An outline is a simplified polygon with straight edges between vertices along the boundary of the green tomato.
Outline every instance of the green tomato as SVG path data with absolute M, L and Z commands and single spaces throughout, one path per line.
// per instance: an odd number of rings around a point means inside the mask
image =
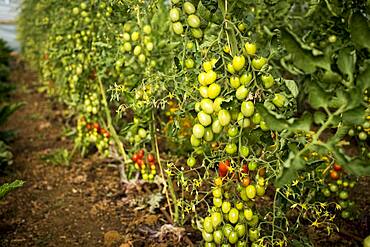
M 192 14 L 188 16 L 187 21 L 188 25 L 193 28 L 197 28 L 199 27 L 201 22 L 198 16 L 193 14 Z
M 199 39 L 203 37 L 203 31 L 199 28 L 191 28 L 191 32 L 194 38 L 195 38 Z
M 234 143 L 230 143 L 225 146 L 225 151 L 226 153 L 231 155 L 237 152 L 237 145 Z
M 253 213 L 252 209 L 248 208 L 246 209 L 245 209 L 243 213 L 245 218 L 247 221 L 251 221 L 253 218 Z
M 221 133 L 223 127 L 220 123 L 218 119 L 216 120 L 212 123 L 212 129 L 213 133 L 217 134 Z
M 215 197 L 213 199 L 213 204 L 216 208 L 220 208 L 221 207 L 223 202 L 222 199 L 223 198 L 219 198 Z
M 240 112 L 239 112 L 237 117 L 237 121 L 239 125 L 243 128 L 248 128 L 250 125 L 250 120 L 249 118 L 245 118 L 243 114 Z
M 212 192 L 213 196 L 217 198 L 222 198 L 222 189 L 219 187 L 215 187 Z
M 246 188 L 246 193 L 248 198 L 250 199 L 254 199 L 256 195 L 256 187 L 253 185 L 248 185 Z
M 349 211 L 345 210 L 341 212 L 341 217 L 344 219 L 348 219 L 351 215 L 351 213 Z
M 232 76 L 230 79 L 230 81 L 231 87 L 235 89 L 239 87 L 240 85 L 240 81 L 239 77 L 235 76 Z
M 222 214 L 218 212 L 213 212 L 211 215 L 212 222 L 214 230 L 215 228 L 216 230 L 218 226 L 221 225 L 222 221 Z
M 142 48 L 141 50 L 141 46 L 135 46 L 134 51 L 134 55 L 136 56 L 140 55 Z
M 235 224 L 238 222 L 239 218 L 239 212 L 236 208 L 232 208 L 231 210 L 230 208 L 230 212 L 229 210 L 228 216 L 230 223 Z
M 267 89 L 271 88 L 274 84 L 275 82 L 273 77 L 271 77 L 273 76 L 269 74 L 267 75 L 262 75 L 261 77 L 264 87 Z
M 184 31 L 183 26 L 181 22 L 174 22 L 172 25 L 173 30 L 175 33 L 176 34 L 181 35 L 183 32 Z
M 231 231 L 228 237 L 228 240 L 230 244 L 234 244 L 238 242 L 238 235 L 236 231 Z
M 214 99 L 219 96 L 219 95 L 221 91 L 221 87 L 220 85 L 216 83 L 211 83 L 213 84 L 209 85 L 208 90 L 208 97 L 212 99 Z
M 239 71 L 244 68 L 245 64 L 245 58 L 242 54 L 241 56 L 235 56 L 232 61 L 232 64 L 235 71 Z
M 207 85 L 209 85 L 215 82 L 217 78 L 217 73 L 215 71 L 211 70 L 205 73 L 204 82 Z M 204 73 L 203 71 L 202 73 Z
M 267 59 L 263 57 L 259 58 L 254 58 L 252 61 L 252 67 L 257 70 L 259 70 L 267 63 Z
M 252 220 L 248 222 L 248 225 L 252 227 L 257 225 L 259 221 L 259 220 L 258 216 L 254 214 L 252 217 Z
M 226 238 L 228 238 L 230 234 L 234 229 L 232 225 L 227 223 L 228 224 L 225 224 L 222 228 L 223 233 Z
M 239 87 L 236 91 L 236 98 L 239 100 L 243 100 L 248 96 L 249 92 L 249 91 L 246 87 L 242 85 L 242 86 Z
M 143 32 L 146 34 L 150 34 L 152 30 L 152 29 L 150 25 L 145 25 L 143 28 Z
M 261 115 L 257 112 L 255 113 L 254 114 L 252 118 L 252 122 L 257 125 L 258 124 L 260 123 L 262 118 L 261 119 Z
M 239 238 L 245 237 L 244 236 L 246 232 L 246 229 L 245 224 L 238 224 L 235 226 L 235 230 L 237 233 Z
M 246 146 L 241 146 L 239 151 L 240 155 L 244 158 L 248 157 L 249 153 L 250 152 L 248 147 Z
M 254 229 L 250 228 L 249 231 L 249 238 L 251 242 L 255 242 L 259 237 L 259 234 L 258 229 Z
M 360 134 L 358 135 L 360 140 L 365 141 L 367 138 L 367 134 L 366 133 L 362 131 L 363 132 L 358 133 Z
M 199 139 L 203 138 L 205 131 L 205 129 L 203 125 L 199 124 L 195 124 L 193 127 L 193 131 L 192 131 L 194 136 Z
M 253 55 L 255 54 L 257 49 L 256 44 L 247 42 L 244 46 L 244 48 L 247 54 L 249 55 Z
M 274 99 L 272 101 L 274 105 L 280 108 L 283 107 L 286 101 L 286 99 L 284 95 L 280 94 L 275 94 Z
M 249 85 L 250 81 L 251 82 L 253 75 L 252 77 L 252 73 L 248 72 L 245 72 L 245 74 L 244 72 L 240 78 L 240 82 L 241 84 L 246 86 Z
M 196 159 L 192 156 L 190 156 L 187 160 L 187 164 L 189 167 L 193 167 L 196 163 Z
M 186 14 L 190 15 L 195 13 L 196 10 L 194 5 L 190 2 L 186 2 L 183 4 L 183 8 Z
M 201 124 L 206 127 L 207 126 L 208 126 L 212 123 L 212 119 L 210 115 L 205 113 L 204 111 L 200 111 L 197 115 L 198 119 L 200 123 Z
M 213 108 L 214 112 L 218 113 L 222 108 L 221 107 L 222 103 L 224 100 L 224 98 L 220 97 L 218 97 L 214 100 L 213 104 Z
M 206 86 L 201 86 L 200 88 L 199 86 L 199 91 L 200 95 L 204 98 L 208 98 L 208 87 Z
M 339 196 L 340 199 L 344 200 L 348 199 L 349 195 L 348 191 L 340 191 Z
M 205 232 L 207 231 L 202 231 L 202 235 L 203 239 L 207 242 L 212 242 L 213 240 L 213 234 L 211 233 Z
M 212 233 L 214 229 L 213 226 L 212 222 L 212 218 L 208 216 L 208 217 L 205 218 L 203 223 L 203 227 L 205 231 L 205 232 L 210 233 Z
M 326 197 L 330 197 L 331 193 L 329 189 L 328 188 L 324 188 L 322 191 L 323 195 Z
M 210 99 L 205 99 L 207 98 L 203 99 L 202 99 L 200 103 L 201 103 L 201 107 L 204 112 L 208 114 L 212 114 L 214 110 L 213 109 L 213 101 Z
M 225 214 L 229 213 L 229 212 L 231 209 L 231 203 L 229 201 L 225 201 L 222 203 L 222 207 L 221 208 L 223 213 Z
M 261 121 L 260 124 L 260 128 L 264 131 L 268 131 L 269 129 L 269 127 L 265 121 Z
M 256 188 L 256 193 L 258 196 L 262 196 L 265 195 L 265 187 L 261 185 L 257 185 Z
M 238 131 L 239 132 L 237 127 L 233 126 L 229 128 L 228 131 L 228 136 L 231 137 L 236 137 L 238 135 Z
M 213 241 L 217 244 L 221 244 L 223 241 L 224 235 L 222 231 L 223 230 L 216 230 L 215 232 L 214 230 L 213 237 Z
M 180 10 L 177 8 L 172 8 L 170 11 L 169 16 L 170 14 L 170 18 L 172 22 L 176 22 L 180 20 Z
M 243 102 L 241 106 L 241 110 L 242 114 L 246 117 L 251 117 L 254 113 L 255 109 L 254 105 L 252 101 L 246 101 L 244 102 Z
M 197 138 L 193 135 L 191 135 L 190 141 L 192 146 L 194 147 L 198 147 L 201 143 L 201 140 Z
M 185 60 L 185 64 L 186 68 L 190 69 L 193 68 L 195 63 L 193 59 L 189 58 Z
M 229 124 L 231 120 L 231 116 L 229 112 L 229 111 L 223 109 L 218 112 L 218 119 L 220 123 L 222 126 L 226 126 L 229 125 Z
M 200 112 L 201 110 L 200 102 L 196 102 L 194 106 L 194 108 L 196 112 Z
M 205 141 L 209 142 L 213 141 L 214 135 L 211 128 L 209 127 L 205 129 L 205 133 L 203 138 L 204 138 Z
M 204 86 L 205 86 L 207 85 L 205 81 L 207 73 L 203 72 L 199 73 L 197 78 L 200 84 Z
M 341 201 L 340 200 L 339 205 L 344 209 L 348 208 L 349 204 L 348 201 Z

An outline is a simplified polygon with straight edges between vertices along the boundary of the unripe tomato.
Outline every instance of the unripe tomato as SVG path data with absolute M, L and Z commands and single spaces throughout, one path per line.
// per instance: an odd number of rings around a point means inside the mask
M 246 26 L 245 23 L 239 23 L 238 25 L 238 29 L 242 32 L 246 30 Z
M 135 46 L 134 51 L 134 55 L 136 56 L 140 55 L 142 48 L 141 50 L 141 46 Z
M 322 190 L 323 195 L 326 197 L 330 197 L 331 193 L 329 189 L 327 188 L 326 188 Z
M 226 145 L 225 148 L 225 152 L 231 155 L 232 154 L 236 153 L 237 149 L 237 145 L 234 143 L 230 143 Z
M 202 230 L 202 235 L 203 239 L 207 242 L 212 242 L 213 240 L 213 234 L 211 233 L 209 233 L 204 230 L 203 232 Z
M 213 121 L 212 125 L 212 129 L 213 133 L 217 134 L 221 133 L 223 127 L 220 123 L 218 119 L 214 121 Z
M 224 110 L 220 110 L 218 114 L 218 118 L 219 122 L 221 125 L 221 126 L 225 126 L 229 125 L 229 124 L 231 120 L 231 116 L 229 112 L 229 111 L 222 109 Z
M 213 101 L 210 99 L 205 99 L 207 98 L 203 99 L 202 99 L 200 103 L 201 103 L 201 108 L 204 112 L 208 114 L 212 114 L 214 110 L 213 107 Z
M 190 141 L 192 146 L 194 147 L 198 147 L 201 143 L 201 140 L 197 138 L 193 135 L 191 135 Z
M 280 108 L 284 106 L 286 99 L 284 95 L 280 94 L 275 94 L 274 99 L 272 101 L 275 106 L 280 107 Z
M 225 45 L 223 48 L 223 51 L 226 53 L 230 53 L 230 46 L 229 45 Z
M 228 131 L 228 136 L 231 137 L 236 137 L 238 135 L 238 131 L 239 132 L 237 127 L 233 126 L 229 128 Z
M 363 132 L 358 133 L 360 134 L 358 135 L 360 140 L 365 141 L 367 138 L 367 134 L 366 133 L 362 131 Z
M 209 127 L 205 129 L 205 133 L 203 139 L 208 142 L 209 142 L 213 141 L 214 135 L 211 128 Z
M 194 67 L 194 63 L 195 64 L 193 59 L 189 58 L 185 60 L 185 64 L 186 68 L 190 69 Z
M 181 35 L 183 32 L 184 31 L 183 26 L 181 22 L 174 22 L 172 25 L 173 30 L 176 34 Z
M 225 224 L 222 228 L 223 233 L 226 238 L 228 238 L 230 234 L 234 229 L 232 225 L 227 223 L 228 224 Z
M 331 192 L 337 192 L 338 190 L 338 186 L 334 184 L 331 184 L 330 187 L 329 186 Z
M 341 217 L 344 219 L 348 219 L 351 215 L 349 211 L 345 210 L 341 212 Z
M 207 126 L 209 126 L 212 122 L 211 116 L 207 114 L 203 111 L 200 111 L 197 115 L 198 119 L 200 123 L 201 124 L 206 127 Z
M 252 67 L 257 70 L 260 70 L 267 62 L 266 58 L 262 57 L 260 58 L 254 58 L 252 61 Z
M 243 100 L 248 96 L 249 92 L 249 91 L 246 87 L 242 85 L 242 86 L 239 87 L 236 91 L 236 98 L 239 100 Z
M 217 178 L 216 178 L 214 182 L 216 186 L 221 187 L 223 182 L 222 183 L 222 179 L 219 177 Z
M 254 185 L 250 185 L 246 187 L 246 193 L 248 198 L 250 199 L 254 199 L 256 195 L 256 187 Z
M 248 157 L 249 153 L 249 148 L 246 146 L 241 146 L 239 152 L 241 156 L 245 158 Z
M 192 131 L 194 136 L 199 139 L 203 138 L 205 131 L 205 129 L 203 125 L 199 124 L 195 124 L 193 127 L 193 131 Z
M 240 81 L 239 77 L 235 76 L 232 76 L 230 79 L 230 83 L 231 87 L 235 89 L 239 87 L 240 85 Z
M 206 73 L 205 74 L 204 83 L 207 85 L 209 85 L 215 82 L 217 78 L 217 73 L 212 70 L 211 70 Z
M 228 63 L 227 66 L 228 73 L 229 72 L 232 74 L 236 73 L 235 72 L 235 70 L 232 64 L 230 63 Z
M 199 39 L 203 37 L 203 31 L 199 28 L 191 28 L 191 32 L 194 38 L 195 38 Z
M 349 199 L 348 198 L 349 196 L 348 191 L 341 191 L 339 194 L 339 198 L 343 200 Z
M 138 32 L 134 32 L 131 34 L 131 38 L 133 41 L 137 41 L 139 39 L 140 35 Z
M 194 5 L 190 2 L 186 2 L 183 4 L 183 8 L 186 14 L 190 15 L 195 13 L 196 10 Z
M 244 72 L 240 78 L 240 80 L 241 84 L 246 86 L 249 85 L 250 81 L 251 82 L 253 75 L 252 77 L 252 73 L 248 72 L 245 72 L 245 74 Z
M 216 112 L 218 112 L 222 109 L 221 106 L 221 105 L 224 100 L 224 98 L 220 97 L 218 97 L 214 100 L 213 104 L 213 108 L 214 112 L 218 113 Z
M 217 229 L 218 226 L 221 225 L 222 221 L 222 217 L 221 213 L 217 212 L 213 212 L 211 215 L 212 223 L 214 229 Z
M 192 14 L 188 16 L 187 21 L 188 25 L 193 28 L 198 28 L 200 25 L 200 20 L 198 16 L 193 14 Z
M 146 59 L 146 56 L 144 54 L 140 54 L 138 57 L 139 62 L 144 63 Z
M 222 205 L 222 201 L 223 203 L 222 198 L 218 198 L 214 197 L 213 200 L 213 204 L 216 208 L 220 208 Z
M 257 50 L 256 44 L 247 42 L 244 46 L 244 48 L 247 54 L 250 55 L 254 55 L 256 52 L 256 48 Z
M 214 230 L 213 237 L 213 241 L 217 244 L 221 244 L 223 241 L 224 236 L 222 230 L 216 230 L 215 232 Z
M 261 115 L 257 112 L 253 115 L 252 120 L 252 122 L 257 125 L 258 124 L 261 122 Z
M 211 61 L 207 61 L 203 63 L 203 69 L 207 72 L 212 70 L 213 66 Z
M 252 242 L 256 241 L 259 237 L 259 234 L 258 229 L 254 229 L 250 228 L 249 231 L 249 238 L 251 242 Z
M 246 228 L 244 224 L 239 224 L 241 223 L 237 224 L 235 227 L 235 231 L 237 232 L 239 238 L 240 238 L 244 237 L 246 232 Z
M 222 208 L 221 208 L 223 213 L 225 214 L 229 213 L 229 212 L 231 209 L 231 203 L 228 201 L 224 201 L 222 204 Z
M 213 188 L 212 193 L 214 197 L 218 198 L 222 198 L 222 188 L 218 187 L 214 187 L 216 188 Z
M 221 91 L 221 87 L 220 85 L 216 83 L 211 83 L 213 84 L 209 85 L 208 90 L 208 97 L 212 99 L 214 99 L 219 96 L 219 95 Z
M 241 110 L 242 114 L 246 117 L 251 117 L 254 113 L 255 108 L 253 102 L 251 101 L 246 101 L 244 102 L 243 102 L 241 106 Z
M 198 74 L 198 80 L 201 85 L 205 86 L 207 85 L 205 81 L 206 77 L 206 73 L 204 72 L 202 72 Z
M 242 54 L 241 56 L 235 56 L 232 61 L 232 64 L 235 71 L 240 71 L 245 65 L 245 58 Z
M 129 42 L 125 42 L 123 46 L 124 50 L 128 52 L 132 50 L 132 47 L 130 43 Z
M 248 208 L 246 209 L 245 209 L 243 213 L 245 218 L 247 221 L 251 221 L 253 218 L 253 213 L 252 209 Z
M 187 160 L 187 164 L 189 167 L 193 167 L 196 163 L 196 159 L 192 156 L 190 156 Z
M 243 186 L 246 187 L 249 185 L 250 185 L 251 180 L 250 179 L 248 176 L 244 176 L 246 177 L 243 177 L 242 182 Z M 245 192 L 245 196 L 246 196 L 246 192 L 244 190 L 240 192 L 242 193 L 244 191 Z M 242 199 L 244 200 L 243 197 Z
M 200 86 L 202 87 L 199 87 L 199 91 L 200 95 L 204 98 L 208 98 L 208 87 L 204 86 Z
M 260 128 L 264 131 L 268 131 L 269 129 L 269 127 L 265 121 L 261 121 L 260 124 Z
M 236 244 L 234 243 L 238 242 L 238 235 L 236 231 L 231 231 L 229 235 L 228 240 L 230 244 Z
M 275 82 L 273 77 L 271 77 L 273 76 L 269 74 L 267 75 L 262 75 L 261 77 L 264 87 L 267 89 L 271 88 L 274 84 Z
M 235 224 L 238 222 L 239 218 L 239 211 L 235 208 L 231 208 L 228 214 L 228 215 L 230 223 Z
M 265 187 L 261 185 L 257 185 L 256 188 L 256 192 L 258 196 L 262 196 L 265 195 Z

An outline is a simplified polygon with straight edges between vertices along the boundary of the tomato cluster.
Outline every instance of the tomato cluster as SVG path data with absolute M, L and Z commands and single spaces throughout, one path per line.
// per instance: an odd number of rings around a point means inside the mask
M 140 149 L 139 151 L 133 154 L 131 158 L 134 163 L 136 169 L 140 171 L 142 176 L 143 181 L 144 180 L 153 181 L 156 174 L 157 173 L 156 168 L 156 160 L 153 154 L 149 153 L 148 153 L 145 158 L 145 151 L 144 149 Z

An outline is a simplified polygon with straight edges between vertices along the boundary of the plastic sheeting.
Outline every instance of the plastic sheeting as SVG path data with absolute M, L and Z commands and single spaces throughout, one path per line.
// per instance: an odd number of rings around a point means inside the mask
M 0 0 L 0 23 L 3 22 L 15 22 L 19 9 L 20 0 Z M 0 24 L 0 38 L 4 39 L 12 49 L 17 50 L 19 51 L 20 47 L 19 43 L 16 39 L 16 25 L 14 24 Z

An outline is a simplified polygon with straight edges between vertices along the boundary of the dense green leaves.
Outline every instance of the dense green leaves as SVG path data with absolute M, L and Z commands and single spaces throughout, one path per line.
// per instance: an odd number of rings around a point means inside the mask
M 370 49 L 370 25 L 369 27 L 368 19 L 365 17 L 360 13 L 355 13 L 352 17 L 350 23 L 350 28 L 351 38 L 354 43 L 355 44 L 361 48 L 365 48 Z

